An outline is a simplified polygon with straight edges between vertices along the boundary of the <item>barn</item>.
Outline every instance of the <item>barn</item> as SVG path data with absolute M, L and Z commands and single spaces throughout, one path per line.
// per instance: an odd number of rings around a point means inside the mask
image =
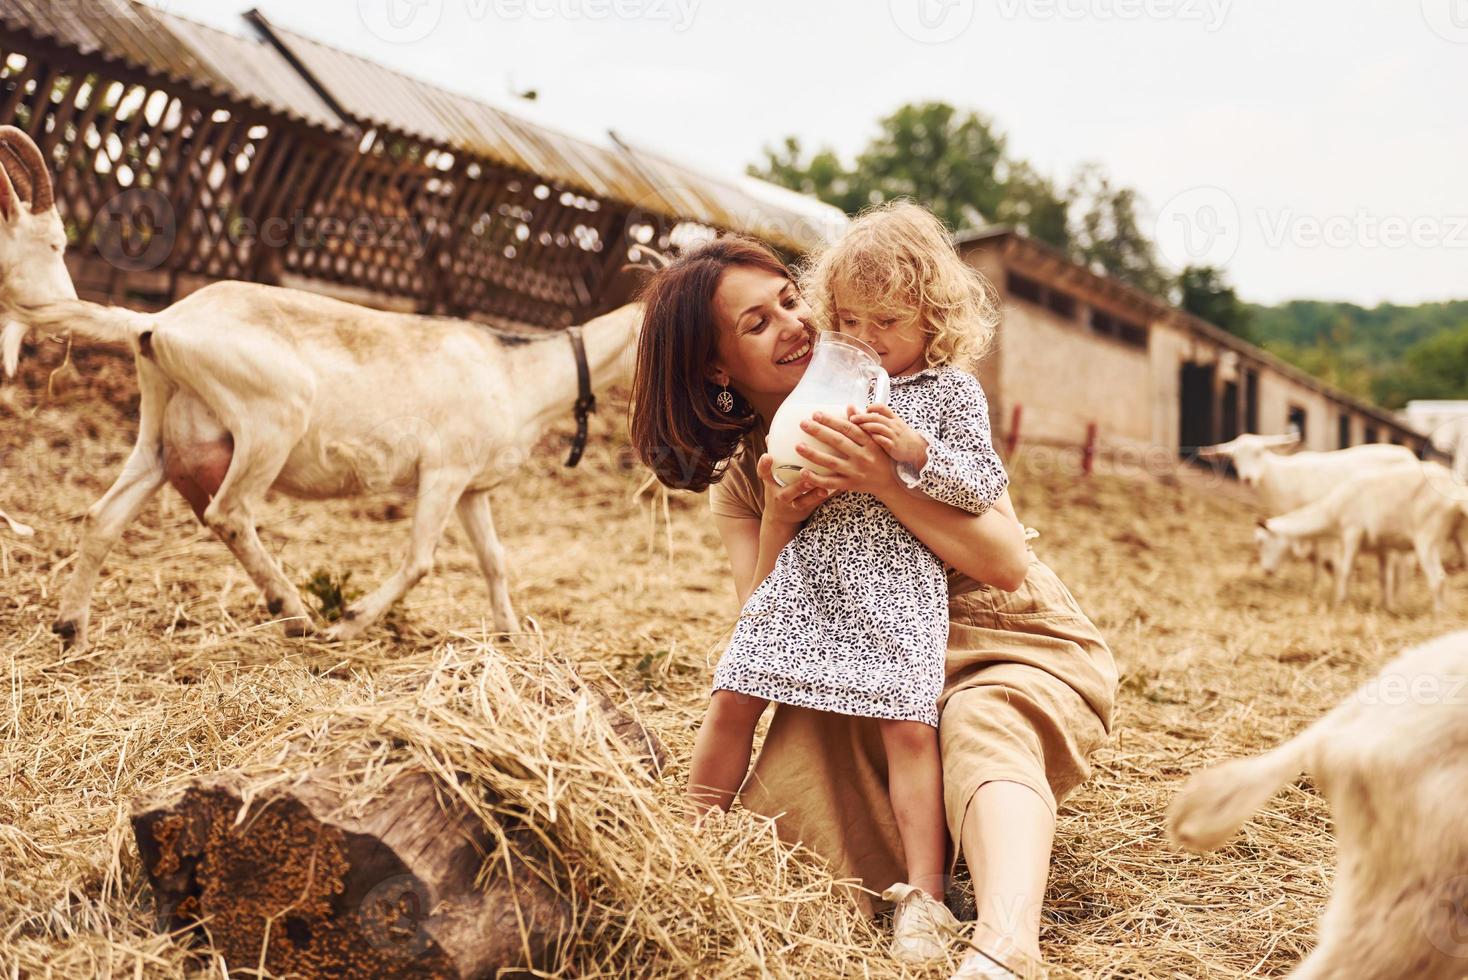
M 0 6 L 0 122 L 26 129 L 55 167 L 57 198 L 71 241 L 67 259 L 82 298 L 158 309 L 216 279 L 242 279 L 315 290 L 372 306 L 541 327 L 576 324 L 620 304 L 635 280 L 625 271 L 632 245 L 668 246 L 731 230 L 753 235 L 794 257 L 846 223 L 836 208 L 751 179 L 710 175 L 611 133 L 598 142 L 571 136 L 514 111 L 454 93 L 277 26 L 256 11 L 245 16 L 238 32 L 221 31 L 131 0 L 94 0 L 80 17 L 74 4 L 16 0 Z
M 1339 390 L 1215 326 L 1142 291 L 1076 263 L 1056 249 L 1009 227 L 998 226 L 959 236 L 959 247 L 968 262 L 986 275 L 1002 295 L 1004 314 L 997 345 L 978 372 L 989 395 L 994 427 L 1009 443 L 1075 447 L 1093 442 L 1098 450 L 1133 455 L 1138 459 L 1194 457 L 1198 447 L 1224 442 L 1246 431 L 1270 434 L 1299 429 L 1305 449 L 1328 451 L 1373 441 L 1406 445 L 1421 456 L 1429 450 L 1427 437 L 1394 415 Z

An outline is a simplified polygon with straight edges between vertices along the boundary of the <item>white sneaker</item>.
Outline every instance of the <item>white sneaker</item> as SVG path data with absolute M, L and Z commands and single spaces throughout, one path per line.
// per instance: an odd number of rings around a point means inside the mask
M 894 959 L 904 963 L 924 963 L 945 957 L 952 939 L 960 932 L 960 924 L 943 902 L 920 889 L 905 883 L 896 883 L 882 893 L 882 898 L 895 903 L 891 952 Z
M 951 976 L 950 980 L 1015 980 L 1018 975 L 980 953 L 971 953 L 961 964 L 958 970 Z
M 992 956 L 979 952 L 970 953 L 949 980 L 1031 980 L 1045 980 L 1048 974 L 1042 964 L 1014 949 L 1013 944 L 1006 941 L 994 948 L 984 947 Z

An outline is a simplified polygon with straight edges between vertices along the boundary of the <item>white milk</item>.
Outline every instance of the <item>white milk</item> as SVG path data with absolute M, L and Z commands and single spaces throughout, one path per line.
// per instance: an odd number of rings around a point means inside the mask
M 791 484 L 808 465 L 816 475 L 827 475 L 828 471 L 811 463 L 794 448 L 802 442 L 811 448 L 821 450 L 826 448 L 818 438 L 803 431 L 799 426 L 818 411 L 834 417 L 845 418 L 846 403 L 799 403 L 787 399 L 776 412 L 767 437 L 767 449 L 772 457 L 774 478 L 782 487 Z

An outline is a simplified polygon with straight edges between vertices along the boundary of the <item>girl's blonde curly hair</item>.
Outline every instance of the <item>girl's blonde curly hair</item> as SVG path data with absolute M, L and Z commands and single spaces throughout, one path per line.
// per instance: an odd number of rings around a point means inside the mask
M 838 292 L 842 307 L 855 306 L 904 321 L 916 314 L 927 337 L 926 364 L 969 367 L 983 355 L 994 339 L 1000 317 L 1000 304 L 996 290 L 980 272 L 961 259 L 943 222 L 924 207 L 903 199 L 875 206 L 862 212 L 838 241 L 811 257 L 800 271 L 800 285 L 822 329 L 833 328 Z

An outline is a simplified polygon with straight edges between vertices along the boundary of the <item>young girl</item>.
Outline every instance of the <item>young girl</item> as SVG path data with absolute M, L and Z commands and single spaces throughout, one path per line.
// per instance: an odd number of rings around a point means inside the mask
M 877 719 L 888 758 L 889 792 L 902 840 L 909 881 L 889 887 L 883 897 L 897 903 L 892 951 L 899 960 L 924 961 L 945 953 L 944 929 L 958 926 L 942 902 L 947 838 L 943 806 L 937 703 L 943 684 L 948 621 L 945 567 L 872 493 L 845 493 L 827 498 L 781 551 L 772 570 L 750 596 L 715 673 L 710 710 L 695 742 L 689 793 L 700 809 L 727 808 L 747 772 L 755 723 L 769 701 Z M 871 344 L 892 379 L 890 406 L 872 406 L 851 415 L 846 429 L 856 438 L 874 440 L 892 459 L 904 486 L 978 515 L 1001 498 L 1008 478 L 991 445 L 986 402 L 980 385 L 965 369 L 991 340 L 998 317 L 992 291 L 982 276 L 959 258 L 942 223 L 920 206 L 902 203 L 867 212 L 806 271 L 806 289 L 819 322 Z M 807 422 L 801 453 L 816 466 L 834 461 L 818 436 L 823 427 Z M 801 478 L 823 487 L 822 477 L 806 472 Z

